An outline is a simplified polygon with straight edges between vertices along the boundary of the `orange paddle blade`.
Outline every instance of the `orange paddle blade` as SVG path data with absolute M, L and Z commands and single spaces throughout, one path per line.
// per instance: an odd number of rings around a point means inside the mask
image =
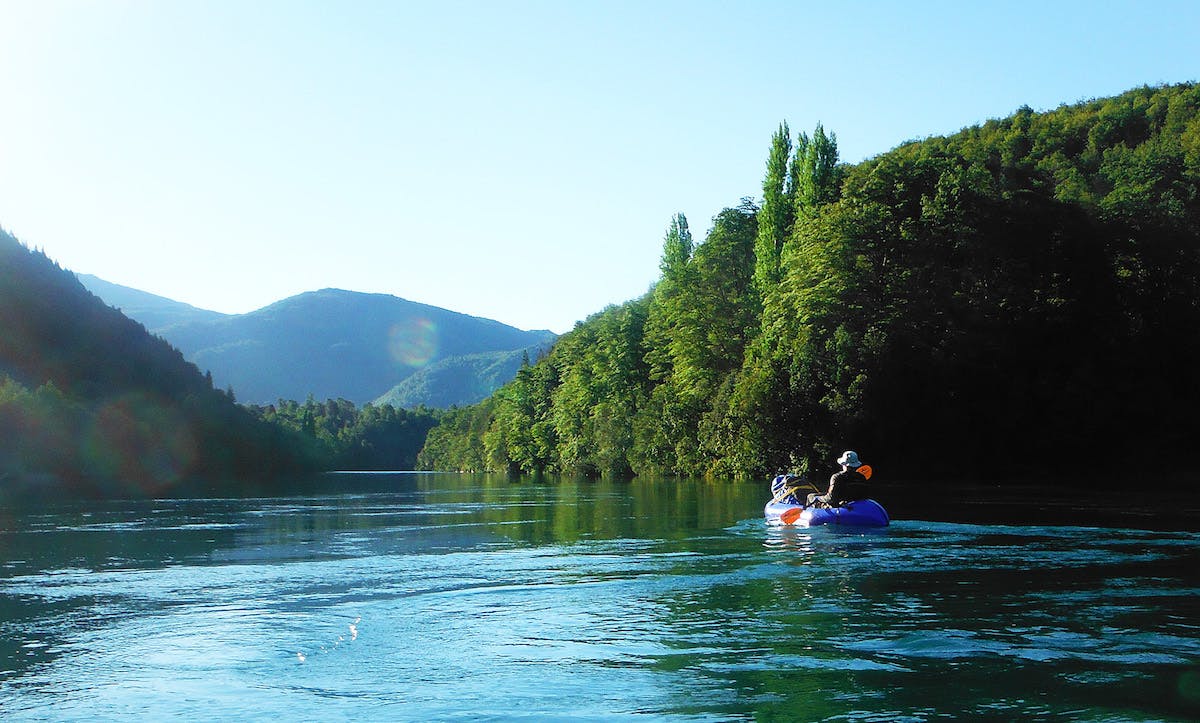
M 872 477 L 873 471 L 870 465 L 866 465 L 864 464 L 857 468 L 858 473 L 868 480 Z
M 780 520 L 785 524 L 792 524 L 797 521 L 803 512 L 803 508 L 795 507 L 784 511 L 780 516 Z

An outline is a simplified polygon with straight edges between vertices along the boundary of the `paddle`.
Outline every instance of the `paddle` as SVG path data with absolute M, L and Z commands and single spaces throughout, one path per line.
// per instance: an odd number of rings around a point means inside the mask
M 805 509 L 804 507 L 795 507 L 784 511 L 780 516 L 780 521 L 784 524 L 790 525 L 797 521 Z

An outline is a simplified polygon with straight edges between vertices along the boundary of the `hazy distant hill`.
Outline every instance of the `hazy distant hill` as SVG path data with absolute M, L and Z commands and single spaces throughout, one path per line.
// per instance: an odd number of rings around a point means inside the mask
M 120 310 L 127 316 L 143 324 L 148 330 L 161 335 L 164 328 L 190 322 L 212 321 L 227 316 L 218 312 L 198 308 L 188 304 L 139 290 L 109 282 L 90 274 L 76 274 L 77 278 L 87 289 L 110 305 Z
M 437 408 L 478 403 L 513 379 L 525 360 L 535 360 L 551 346 L 549 341 L 542 345 L 514 351 L 483 353 L 451 357 L 427 366 L 408 377 L 375 401 L 376 404 L 390 404 L 397 407 L 412 407 L 420 405 Z
M 419 370 L 458 356 L 517 351 L 517 367 L 521 350 L 552 342 L 557 337 L 549 331 L 525 331 L 491 320 L 466 315 L 388 295 L 328 289 L 300 294 L 247 314 L 225 315 L 193 309 L 211 317 L 187 319 L 194 307 L 111 284 L 95 284 L 89 276 L 80 279 L 110 305 L 130 304 L 125 311 L 181 350 L 199 369 L 211 371 L 217 387 L 232 387 L 240 402 L 266 404 L 281 399 L 346 399 L 360 405 L 375 400 Z M 474 379 L 469 373 L 433 375 L 447 388 L 431 388 L 428 382 L 404 398 L 440 400 L 438 405 L 465 404 L 480 400 L 479 388 L 494 388 L 495 369 L 468 361 L 460 369 L 478 369 L 484 378 Z

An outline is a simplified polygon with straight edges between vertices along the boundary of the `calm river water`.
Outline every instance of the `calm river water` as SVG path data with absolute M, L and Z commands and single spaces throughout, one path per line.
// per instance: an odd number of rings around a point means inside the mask
M 951 516 L 879 495 L 898 519 L 888 530 L 870 533 L 767 529 L 761 517 L 767 484 L 535 481 L 515 483 L 489 476 L 411 475 L 331 475 L 331 492 L 277 498 L 49 503 L 37 509 L 0 509 L 0 717 L 5 720 L 158 719 L 236 720 L 841 720 L 918 721 L 938 719 L 1193 720 L 1200 718 L 1200 534 L 1192 527 L 1146 530 L 1063 505 L 1044 507 L 1035 525 L 1013 518 L 1012 501 L 980 499 Z

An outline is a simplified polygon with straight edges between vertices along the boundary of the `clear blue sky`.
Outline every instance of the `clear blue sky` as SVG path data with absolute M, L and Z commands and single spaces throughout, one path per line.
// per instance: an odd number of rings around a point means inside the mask
M 685 212 L 698 239 L 720 209 L 759 194 L 770 136 L 781 120 L 808 132 L 819 122 L 837 134 L 843 161 L 858 162 L 914 138 L 950 133 L 1028 105 L 1038 110 L 1121 92 L 1134 86 L 1200 80 L 1200 2 L 1179 2 L 699 2 L 398 2 L 267 0 L 0 0 L 0 225 L 69 268 L 214 310 L 238 314 L 306 290 L 328 287 L 387 293 L 527 328 L 565 331 L 595 310 L 642 295 L 657 276 L 662 237 L 674 212 Z

